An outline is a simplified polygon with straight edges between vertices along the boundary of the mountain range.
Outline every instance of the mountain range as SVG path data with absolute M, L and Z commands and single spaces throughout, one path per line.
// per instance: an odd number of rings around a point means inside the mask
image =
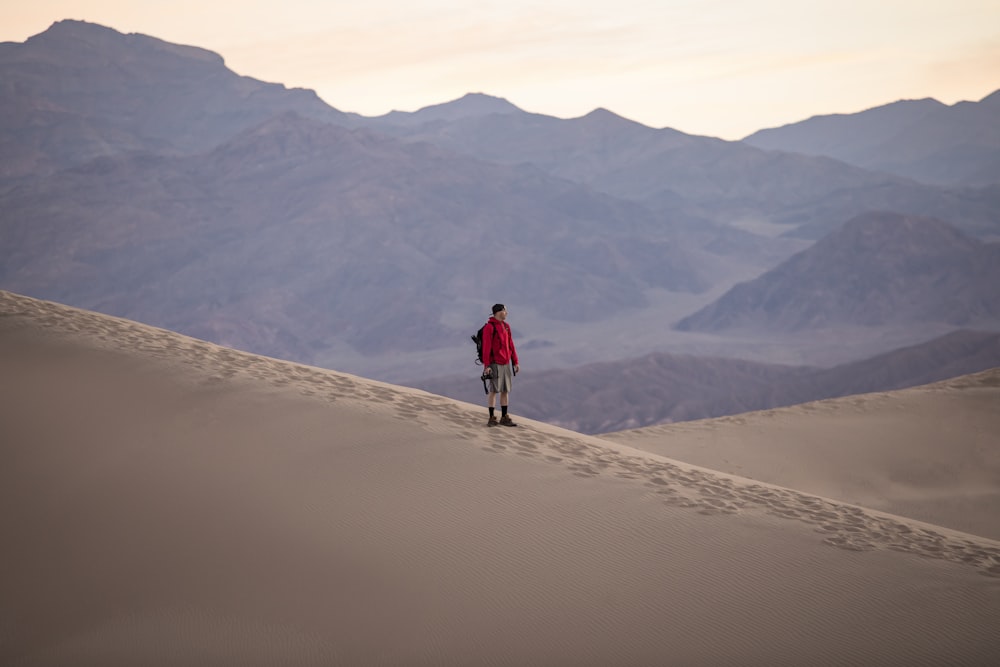
M 640 207 L 530 169 L 498 165 L 456 155 L 426 144 L 406 144 L 369 132 L 320 123 L 289 112 L 238 135 L 206 154 L 188 157 L 131 155 L 103 158 L 20 186 L 3 198 L 6 215 L 2 280 L 7 288 L 70 302 L 83 300 L 107 311 L 241 347 L 254 347 L 254 337 L 285 338 L 271 355 L 301 357 L 321 350 L 326 336 L 337 336 L 363 352 L 427 349 L 452 334 L 440 322 L 448 300 L 477 294 L 492 265 L 509 275 L 502 289 L 509 297 L 570 321 L 588 321 L 643 304 L 643 289 L 654 287 L 683 292 L 704 290 L 709 283 L 691 251 L 678 242 L 672 223 Z M 503 253 L 496 254 L 491 236 L 501 230 L 508 236 Z M 250 331 L 235 331 L 245 319 L 255 323 Z
M 145 322 L 244 350 L 394 381 L 424 379 L 467 369 L 469 339 L 492 302 L 509 303 L 516 334 L 536 371 L 640 358 L 653 352 L 784 363 L 791 350 L 803 365 L 829 363 L 832 354 L 818 331 L 850 325 L 857 338 L 837 362 L 857 360 L 964 328 L 999 330 L 994 241 L 1000 238 L 1000 180 L 988 176 L 989 141 L 960 169 L 981 175 L 947 183 L 848 159 L 748 140 L 733 142 L 643 126 L 602 108 L 574 120 L 529 113 L 502 99 L 479 93 L 416 111 L 369 118 L 337 110 L 310 91 L 236 75 L 218 54 L 80 21 L 61 21 L 23 43 L 0 43 L 0 288 Z M 955 117 L 902 105 L 913 118 L 945 128 Z M 963 117 L 990 117 L 996 98 L 961 106 Z M 960 161 L 964 139 L 956 139 L 952 162 Z M 945 130 L 923 133 L 947 145 Z M 790 348 L 773 344 L 778 329 Z
M 635 201 L 651 209 L 720 225 L 759 231 L 773 225 L 785 232 L 814 240 L 864 210 L 887 209 L 909 214 L 934 215 L 982 235 L 999 236 L 993 190 L 954 191 L 917 184 L 908 178 L 856 168 L 843 162 L 793 153 L 757 149 L 748 144 L 686 134 L 670 129 L 652 129 L 600 108 L 581 118 L 565 120 L 523 112 L 499 99 L 490 104 L 479 95 L 469 95 L 454 103 L 472 107 L 466 116 L 451 110 L 451 121 L 440 118 L 443 108 L 424 117 L 418 112 L 404 121 L 399 114 L 374 119 L 372 127 L 408 141 L 425 141 L 494 162 L 510 164 L 531 164 L 557 176 L 580 182 L 612 196 Z

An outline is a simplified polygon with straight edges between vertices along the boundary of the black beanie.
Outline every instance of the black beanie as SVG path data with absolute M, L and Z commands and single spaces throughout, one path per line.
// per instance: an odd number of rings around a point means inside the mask
M 492 309 L 492 313 L 495 314 L 500 311 L 505 309 L 505 305 L 498 303 L 493 305 Z

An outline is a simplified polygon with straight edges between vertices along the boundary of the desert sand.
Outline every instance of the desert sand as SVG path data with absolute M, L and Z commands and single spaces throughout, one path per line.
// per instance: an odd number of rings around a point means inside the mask
M 697 465 L 787 487 L 1000 540 L 1000 368 L 909 389 L 852 396 L 720 418 L 655 426 L 601 436 L 627 445 Z
M 339 373 L 242 353 L 135 323 L 0 292 L 0 665 L 982 665 L 1000 656 L 1000 542 L 685 463 L 621 444 L 522 419 L 519 428 L 484 429 L 485 408 Z

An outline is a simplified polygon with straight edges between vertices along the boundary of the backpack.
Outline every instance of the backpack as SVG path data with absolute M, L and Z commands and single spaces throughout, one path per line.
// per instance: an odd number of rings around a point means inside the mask
M 483 352 L 482 341 L 483 331 L 489 323 L 487 321 L 471 338 L 476 345 L 477 354 L 476 365 L 483 365 Z M 493 335 L 496 336 L 496 328 L 493 326 Z

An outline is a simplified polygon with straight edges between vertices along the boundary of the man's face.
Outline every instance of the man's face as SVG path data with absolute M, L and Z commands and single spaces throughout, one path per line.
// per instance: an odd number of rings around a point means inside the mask
M 499 320 L 500 321 L 505 321 L 505 320 L 507 316 L 507 311 L 508 310 L 505 309 L 498 311 L 494 314 L 495 318 Z

